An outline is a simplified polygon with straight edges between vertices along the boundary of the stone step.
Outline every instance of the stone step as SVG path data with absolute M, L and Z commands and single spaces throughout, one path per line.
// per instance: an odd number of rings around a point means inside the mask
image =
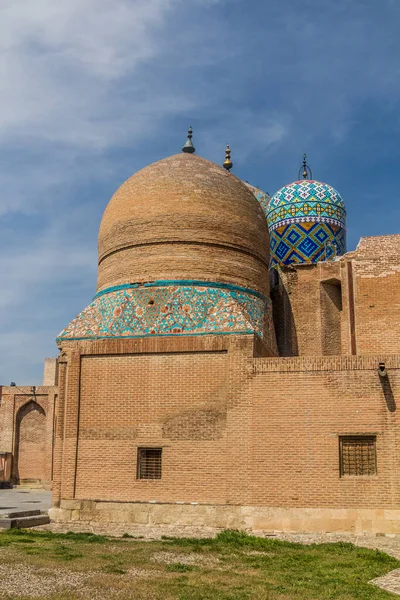
M 17 489 L 39 489 L 43 488 L 44 483 L 42 480 L 33 478 L 27 478 L 25 479 L 20 479 L 13 487 Z
M 50 523 L 49 516 L 44 514 L 36 515 L 12 518 L 0 517 L 0 529 L 24 528 L 28 528 L 46 524 Z
M 40 510 L 38 509 L 34 509 L 36 510 L 23 510 L 14 512 L 0 513 L 0 519 L 9 518 L 17 518 L 26 517 L 37 516 L 42 514 Z

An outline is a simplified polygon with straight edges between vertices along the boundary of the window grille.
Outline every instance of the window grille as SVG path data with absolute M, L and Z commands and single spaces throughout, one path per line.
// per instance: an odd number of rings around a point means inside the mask
M 376 436 L 341 436 L 339 439 L 340 465 L 340 476 L 364 476 L 375 475 L 377 471 L 376 458 Z
M 138 456 L 137 479 L 161 479 L 162 465 L 162 448 L 138 448 Z

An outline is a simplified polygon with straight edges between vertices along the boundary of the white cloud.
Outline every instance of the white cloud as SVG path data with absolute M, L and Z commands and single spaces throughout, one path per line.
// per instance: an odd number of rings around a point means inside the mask
M 133 171 L 168 152 L 178 151 L 190 123 L 195 129 L 194 141 L 199 153 L 221 164 L 226 142 L 231 145 L 233 163 L 244 176 L 272 192 L 269 181 L 275 177 L 273 162 L 275 150 L 284 155 L 279 176 L 286 180 L 287 174 L 297 173 L 297 164 L 290 163 L 305 150 L 322 162 L 333 146 L 347 143 L 365 102 L 373 102 L 378 115 L 395 108 L 400 96 L 397 27 L 400 8 L 396 0 L 383 0 L 379 5 L 363 1 L 305 0 L 268 1 L 210 0 L 3 0 L 0 9 L 0 186 L 0 274 L 3 288 L 0 297 L 0 381 L 18 365 L 17 379 L 28 382 L 38 358 L 31 355 L 36 343 L 37 353 L 54 353 L 54 337 L 89 300 L 94 287 L 96 266 L 96 230 L 107 196 Z
M 54 140 L 79 145 L 104 146 L 111 127 L 106 115 L 110 111 L 107 104 L 123 76 L 127 74 L 134 75 L 137 66 L 154 57 L 161 51 L 162 44 L 157 35 L 157 30 L 177 0 L 136 0 L 132 1 L 100 0 L 70 0 L 66 2 L 54 2 L 50 0 L 23 0 L 10 3 L 0 9 L 0 77 L 4 84 L 0 98 L 0 139 L 14 138 L 16 134 L 23 136 Z M 121 134 L 117 127 L 115 135 Z

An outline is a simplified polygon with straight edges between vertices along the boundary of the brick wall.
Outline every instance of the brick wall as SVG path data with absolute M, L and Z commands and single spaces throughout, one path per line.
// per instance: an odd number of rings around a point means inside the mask
M 229 426 L 239 432 L 241 426 L 232 412 L 228 423 L 227 409 L 241 384 L 240 357 L 264 353 L 259 341 L 255 350 L 253 336 L 212 336 L 123 339 L 65 343 L 60 354 L 59 405 L 55 455 L 54 502 L 71 497 L 110 499 L 173 499 L 177 501 L 205 501 L 210 498 L 223 503 L 229 486 L 228 475 L 234 470 L 230 465 L 237 452 L 237 448 L 227 448 L 226 442 Z M 140 481 L 136 479 L 137 448 L 146 446 L 163 448 L 163 481 Z
M 43 383 L 44 386 L 56 386 L 58 382 L 58 367 L 57 358 L 46 358 L 44 362 L 44 366 Z
M 352 255 L 355 286 L 355 322 L 357 353 L 366 354 L 379 352 L 390 353 L 399 353 L 400 342 L 400 235 L 362 238 L 356 250 Z
M 17 459 L 14 471 L 16 477 L 19 481 L 23 480 L 32 479 L 42 481 L 46 481 L 46 437 L 45 433 L 46 421 L 46 415 L 42 407 L 36 402 L 30 401 L 21 408 L 18 413 L 17 420 L 16 453 Z
M 8 387 L 3 386 L 1 395 L 2 399 L 0 407 L 0 452 L 12 452 L 13 444 L 13 431 L 14 427 L 13 423 L 14 411 L 14 395 L 8 392 Z
M 40 480 L 46 486 L 50 485 L 52 478 L 54 407 L 57 395 L 57 387 L 36 387 L 36 395 L 33 396 L 31 387 L 16 387 L 2 386 L 2 402 L 0 408 L 0 451 L 11 453 L 11 461 L 10 477 L 15 482 L 26 479 Z
M 57 460 L 60 466 L 55 483 L 55 505 L 62 499 L 123 501 L 190 502 L 266 507 L 395 508 L 400 498 L 399 431 L 396 402 L 400 389 L 400 356 L 257 358 L 252 336 L 206 336 L 195 338 L 172 338 L 70 343 L 63 351 L 61 358 L 68 394 L 58 436 Z M 365 477 L 339 477 L 339 435 L 376 435 L 378 468 L 377 475 Z M 136 460 L 138 447 L 163 447 L 162 479 L 154 481 L 136 480 Z M 380 360 L 385 360 L 389 377 L 381 379 L 376 369 Z
M 84 356 L 81 364 L 80 411 L 76 489 L 77 497 L 86 498 L 129 500 L 133 496 L 139 500 L 193 500 L 202 501 L 211 498 L 215 501 L 223 501 L 225 497 L 226 446 L 226 355 L 223 351 L 206 353 L 100 356 Z M 137 480 L 137 448 L 142 447 L 162 447 L 162 481 Z
M 400 235 L 362 238 L 356 250 L 348 253 L 336 261 L 281 267 L 279 277 L 279 283 L 271 292 L 274 310 L 274 319 L 280 356 L 313 356 L 343 354 L 355 354 L 398 353 L 400 345 Z
M 341 324 L 342 302 L 342 288 L 341 281 L 337 279 L 332 280 L 322 281 L 320 287 L 321 319 L 321 329 L 322 355 L 341 355 Z
M 379 358 L 355 357 L 309 359 L 305 358 L 279 359 L 259 359 L 254 361 L 252 438 L 253 448 L 253 504 L 286 507 L 375 507 L 386 508 L 398 506 L 400 498 L 400 456 L 398 451 L 400 439 L 399 423 L 395 403 L 400 391 L 400 357 L 382 357 L 388 367 L 388 378 L 382 381 L 377 372 Z M 377 436 L 377 476 L 357 476 L 339 478 L 339 435 L 355 435 L 373 434 Z

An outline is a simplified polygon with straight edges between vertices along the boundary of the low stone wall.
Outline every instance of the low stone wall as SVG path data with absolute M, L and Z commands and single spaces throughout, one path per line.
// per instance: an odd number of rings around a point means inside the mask
M 131 531 L 134 526 L 142 527 L 194 528 L 204 528 L 208 530 L 237 529 L 252 532 L 317 532 L 321 533 L 344 532 L 363 534 L 400 534 L 400 510 L 372 509 L 286 508 L 220 505 L 152 503 L 128 503 L 80 500 L 62 500 L 60 508 L 53 507 L 49 513 L 51 520 L 57 522 L 84 522 L 88 524 L 117 524 L 119 530 L 124 526 Z

